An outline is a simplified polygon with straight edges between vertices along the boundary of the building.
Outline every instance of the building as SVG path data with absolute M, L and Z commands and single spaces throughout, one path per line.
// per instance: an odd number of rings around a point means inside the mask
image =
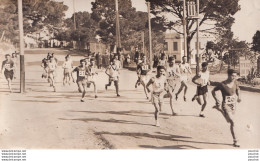
M 165 33 L 164 50 L 165 53 L 170 56 L 174 56 L 176 58 L 176 62 L 180 63 L 184 54 L 184 40 L 183 36 L 177 33 Z M 205 52 L 207 41 L 211 41 L 215 38 L 209 35 L 201 35 L 203 36 L 199 36 L 199 50 L 200 48 L 199 54 L 204 54 Z M 194 35 L 193 39 L 192 39 L 190 44 L 191 60 L 191 64 L 196 64 L 196 52 L 197 54 L 196 45 L 196 35 Z

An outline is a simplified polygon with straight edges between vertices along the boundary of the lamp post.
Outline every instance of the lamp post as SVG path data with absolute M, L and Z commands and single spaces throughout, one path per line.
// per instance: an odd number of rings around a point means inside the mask
M 25 73 L 24 56 L 24 39 L 23 22 L 23 17 L 22 4 L 22 0 L 17 0 L 18 2 L 18 14 L 19 28 L 20 44 L 20 93 L 24 93 L 25 91 Z
M 200 70 L 200 56 L 199 52 L 200 48 L 199 37 L 199 0 L 196 0 L 196 4 L 195 6 L 195 2 L 192 1 L 188 2 L 188 13 L 189 19 L 196 19 L 196 73 L 198 76 L 198 74 Z
M 151 27 L 150 12 L 150 2 L 147 2 L 148 17 L 149 31 L 149 51 L 150 55 L 149 53 L 150 61 L 150 65 L 152 68 L 152 61 L 153 59 L 152 54 L 153 56 L 152 49 L 152 40 L 151 31 Z
M 120 33 L 119 18 L 119 13 L 118 4 L 118 0 L 115 0 L 116 12 L 116 42 L 117 48 L 120 48 L 121 50 L 121 44 Z

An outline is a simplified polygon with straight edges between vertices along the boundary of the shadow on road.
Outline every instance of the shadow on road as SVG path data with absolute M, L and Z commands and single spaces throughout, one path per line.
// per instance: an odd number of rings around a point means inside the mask
M 88 122 L 99 122 L 112 123 L 127 124 L 133 124 L 140 125 L 151 126 L 155 126 L 151 124 L 147 124 L 139 123 L 134 121 L 118 120 L 114 119 L 104 120 L 97 118 L 85 118 L 73 119 L 59 118 L 59 120 L 71 120 L 78 121 L 82 121 L 87 123 Z
M 119 133 L 103 132 L 97 132 L 94 134 L 99 135 L 109 135 L 124 136 L 128 136 L 138 138 L 146 137 L 149 138 L 164 140 L 169 141 L 175 141 L 179 143 L 179 142 L 190 143 L 203 144 L 218 145 L 222 145 L 233 146 L 232 144 L 220 143 L 206 142 L 200 141 L 184 140 L 185 139 L 193 139 L 190 137 L 176 135 L 172 135 L 170 134 L 158 133 L 161 135 L 154 135 L 146 133 L 129 133 L 123 132 Z M 150 148 L 146 145 L 142 145 L 139 147 Z M 195 148 L 197 147 L 192 147 Z M 156 148 L 155 146 L 154 148 Z
M 81 112 L 85 113 L 98 114 L 107 114 L 122 115 L 130 116 L 145 117 L 153 117 L 153 113 L 146 112 L 142 111 L 137 111 L 131 110 L 133 111 L 107 111 L 103 112 L 99 111 L 69 111 L 72 112 Z M 141 115 L 137 115 L 140 114 L 149 114 L 149 116 Z
M 201 149 L 196 147 L 192 146 L 186 145 L 181 145 L 167 146 L 158 147 L 150 145 L 140 145 L 139 147 L 143 148 L 154 149 Z

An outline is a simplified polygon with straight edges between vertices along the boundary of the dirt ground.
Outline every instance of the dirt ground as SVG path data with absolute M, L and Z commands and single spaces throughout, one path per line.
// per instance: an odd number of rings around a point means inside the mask
M 15 149 L 19 148 L 24 149 L 233 149 L 232 144 L 232 139 L 228 124 L 223 117 L 221 113 L 212 108 L 214 102 L 211 94 L 208 96 L 209 102 L 205 112 L 206 118 L 198 117 L 200 109 L 199 105 L 190 100 L 195 93 L 195 86 L 190 83 L 187 95 L 187 102 L 183 102 L 182 92 L 179 97 L 178 101 L 174 100 L 174 108 L 178 115 L 172 117 L 169 105 L 169 99 L 165 99 L 165 105 L 160 116 L 160 127 L 155 127 L 154 112 L 154 107 L 145 97 L 142 87 L 134 88 L 137 77 L 135 72 L 122 69 L 120 73 L 120 93 L 121 97 L 116 97 L 115 90 L 113 85 L 106 91 L 104 87 L 108 80 L 103 69 L 99 71 L 98 78 L 98 98 L 94 99 L 93 86 L 88 90 L 85 103 L 80 102 L 81 94 L 77 92 L 77 88 L 76 84 L 68 85 L 64 87 L 62 84 L 62 69 L 60 65 L 58 69 L 57 86 L 57 91 L 55 94 L 46 80 L 41 78 L 42 69 L 40 66 L 41 59 L 47 55 L 48 50 L 33 50 L 25 52 L 26 70 L 26 93 L 22 94 L 18 93 L 19 89 L 19 81 L 15 79 L 14 83 L 15 93 L 8 93 L 7 84 L 3 75 L 1 75 L 0 82 L 0 149 Z M 242 91 L 242 102 L 238 105 L 236 113 L 236 122 L 237 132 L 242 149 L 260 149 L 260 125 L 259 93 L 246 92 Z M 62 62 L 68 51 L 55 50 L 58 59 Z M 82 56 L 72 55 L 75 62 L 79 60 Z

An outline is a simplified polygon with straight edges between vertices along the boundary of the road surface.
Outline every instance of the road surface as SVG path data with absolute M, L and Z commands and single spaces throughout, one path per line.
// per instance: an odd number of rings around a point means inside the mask
M 172 117 L 169 103 L 169 99 L 165 99 L 165 105 L 160 116 L 160 127 L 155 127 L 154 112 L 154 106 L 146 99 L 141 85 L 135 90 L 134 85 L 137 77 L 135 72 L 124 69 L 120 70 L 120 93 L 121 97 L 116 97 L 115 90 L 113 85 L 106 91 L 104 86 L 108 79 L 103 70 L 100 70 L 98 76 L 98 98 L 94 98 L 93 86 L 88 91 L 86 97 L 85 102 L 80 102 L 81 94 L 77 92 L 77 88 L 76 84 L 62 86 L 62 70 L 61 65 L 65 56 L 70 51 L 37 49 L 25 52 L 26 76 L 26 93 L 22 94 L 18 93 L 19 89 L 19 80 L 14 81 L 15 93 L 8 93 L 7 83 L 1 74 L 0 83 L 0 149 L 15 149 L 19 148 L 26 149 L 232 149 L 232 138 L 230 133 L 229 126 L 219 111 L 212 108 L 214 104 L 213 98 L 209 94 L 209 102 L 205 112 L 206 118 L 198 117 L 200 106 L 190 100 L 195 92 L 195 86 L 190 83 L 187 95 L 187 102 L 183 101 L 181 92 L 178 101 L 174 100 L 174 108 L 178 115 Z M 260 93 L 242 92 L 242 101 L 238 106 L 236 113 L 238 135 L 242 149 L 260 149 Z M 55 52 L 57 57 L 60 61 L 58 70 L 57 85 L 57 92 L 55 93 L 46 80 L 41 78 L 42 70 L 40 66 L 41 60 L 46 56 L 48 52 Z M 76 62 L 83 56 L 74 54 L 71 58 Z

